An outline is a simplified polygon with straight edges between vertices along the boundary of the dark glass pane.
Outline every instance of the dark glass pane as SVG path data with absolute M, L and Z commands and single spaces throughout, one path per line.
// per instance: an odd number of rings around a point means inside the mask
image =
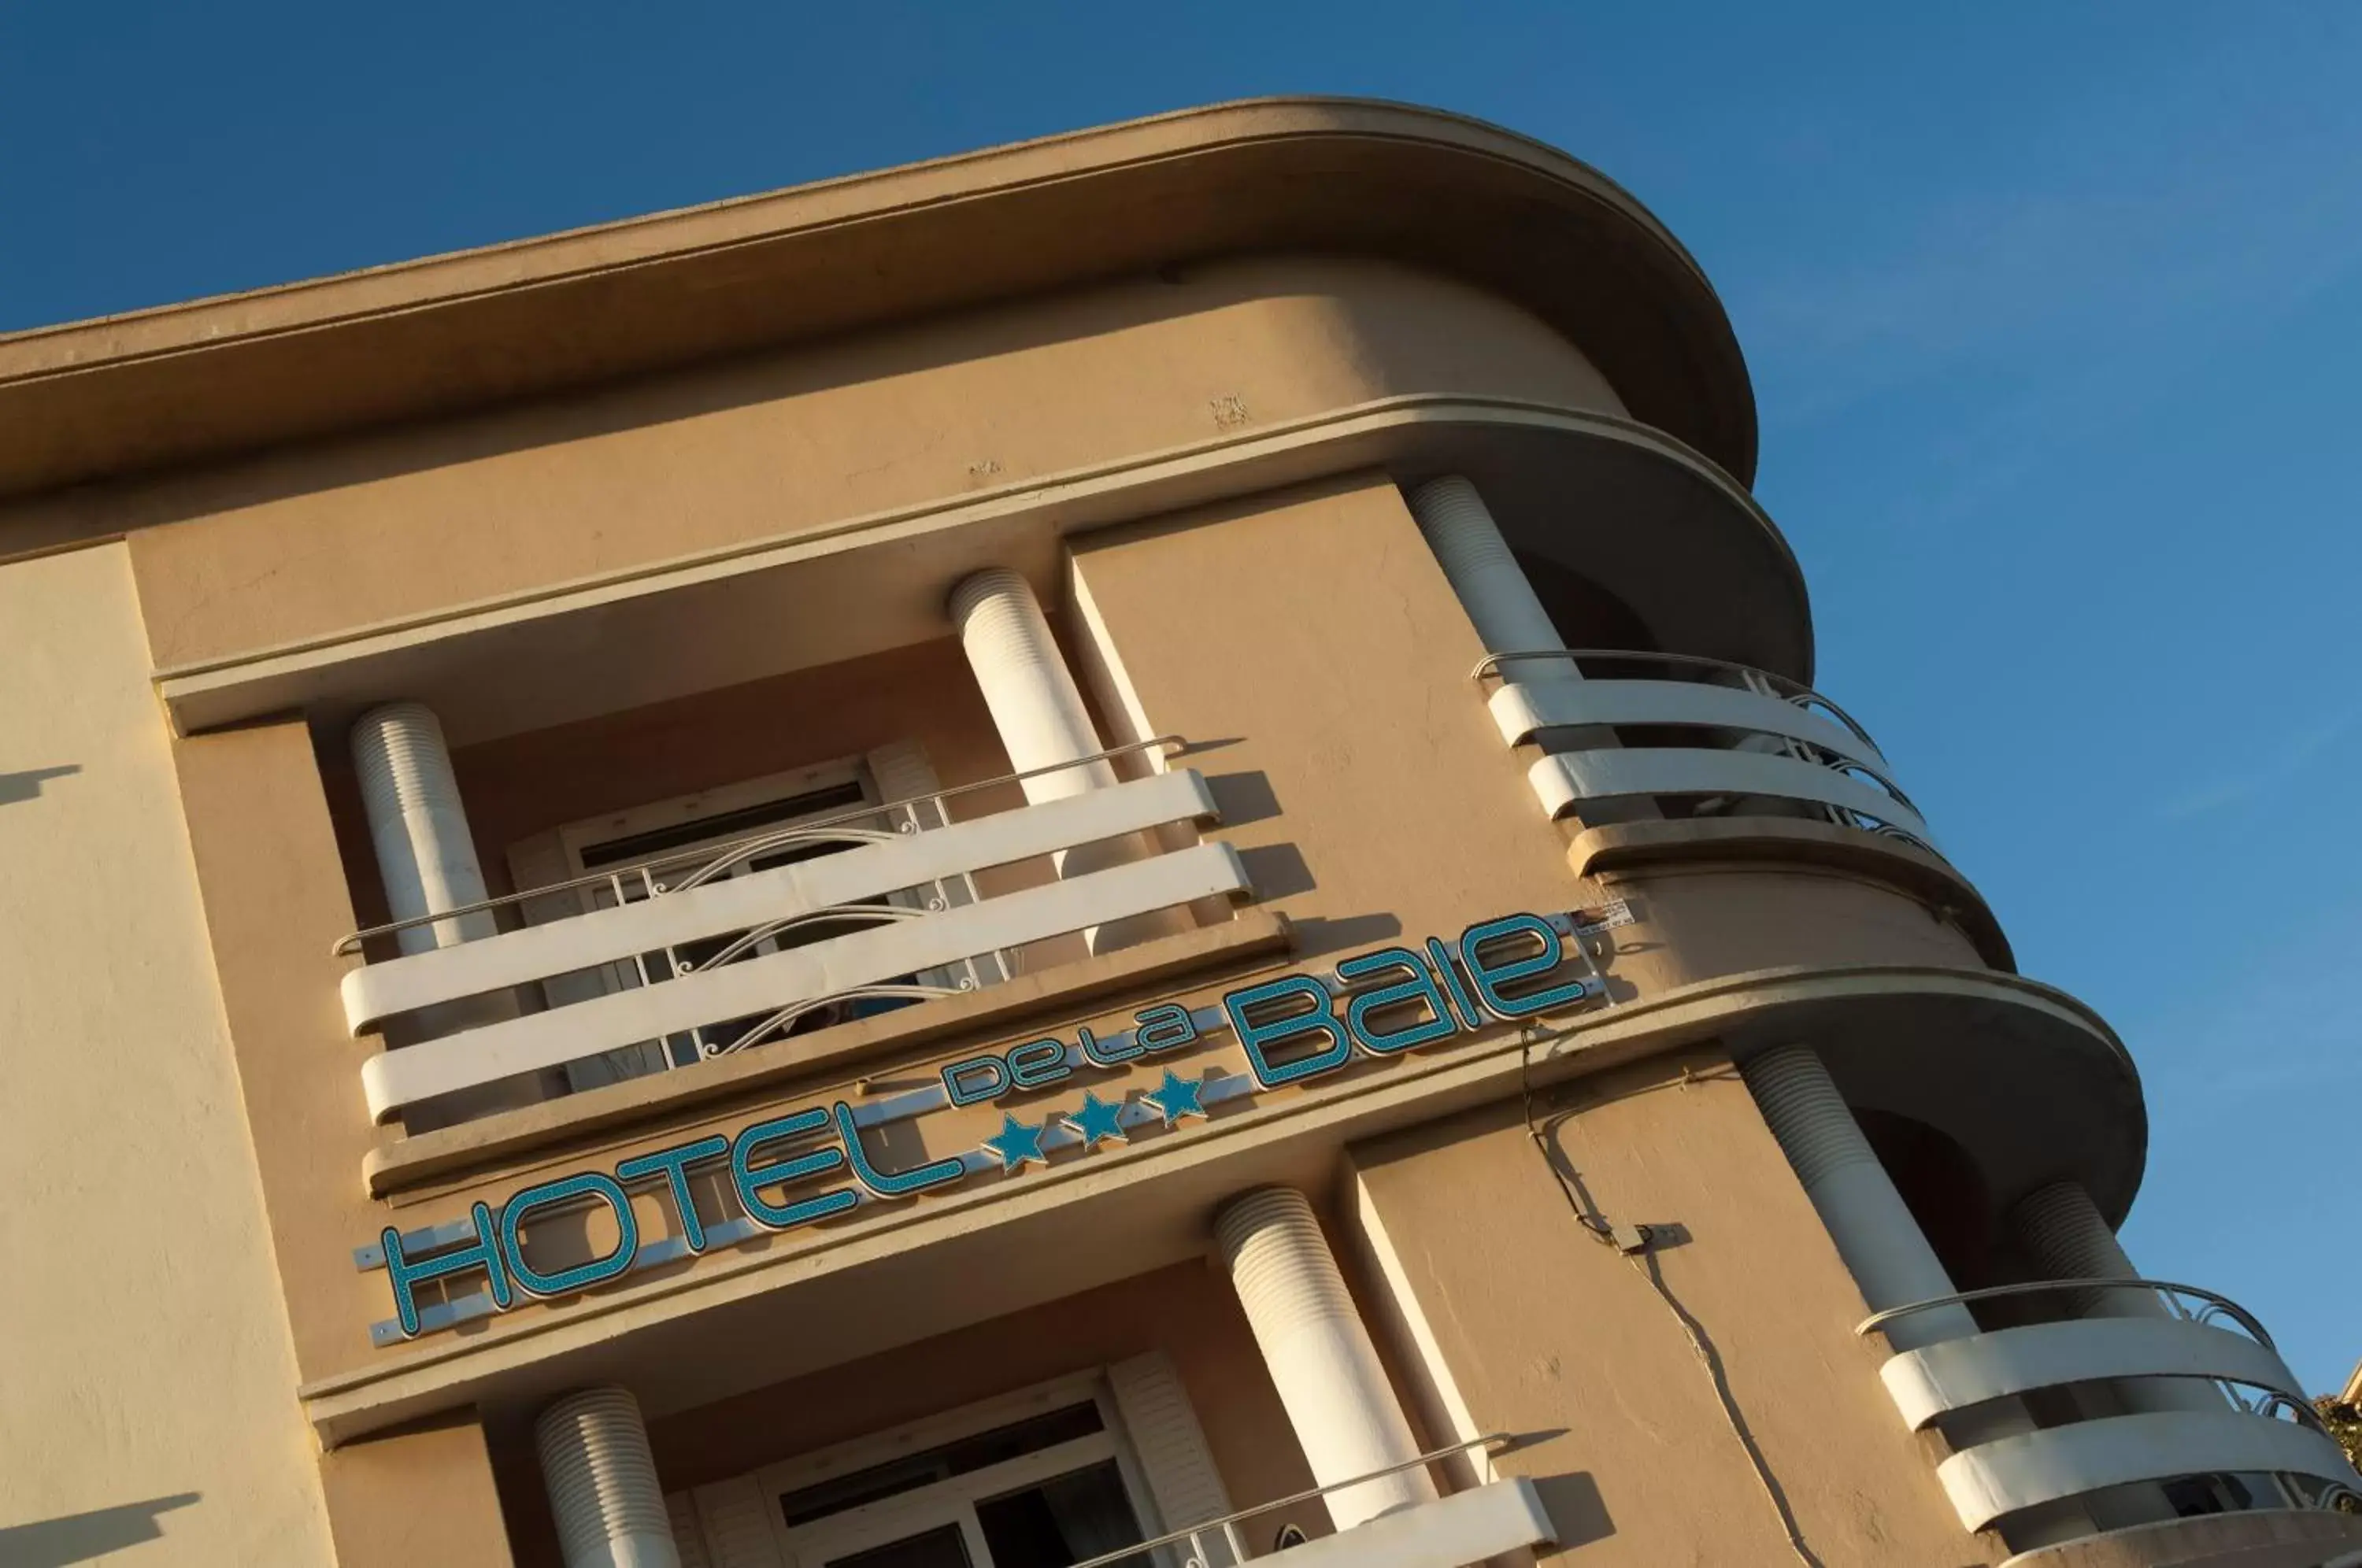
M 855 841 L 822 841 L 788 845 L 750 856 L 745 864 L 748 872 L 762 871 L 843 852 L 855 846 Z
M 1142 1538 L 1114 1462 L 1108 1461 L 977 1505 L 977 1517 L 995 1568 L 1065 1568 L 1139 1542 Z
M 579 856 L 587 871 L 648 859 L 674 848 L 714 839 L 748 836 L 772 825 L 798 818 L 861 804 L 864 795 L 859 784 L 849 782 L 584 847 Z
M 852 1507 L 1098 1432 L 1103 1425 L 1096 1404 L 1088 1401 L 974 1435 L 934 1449 L 858 1471 L 781 1496 L 780 1502 L 785 1522 L 793 1528 Z

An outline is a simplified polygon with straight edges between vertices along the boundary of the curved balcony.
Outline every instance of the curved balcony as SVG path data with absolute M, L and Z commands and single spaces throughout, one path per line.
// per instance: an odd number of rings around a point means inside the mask
M 1952 916 L 1992 967 L 2014 968 L 2008 944 L 1978 892 L 1936 849 L 1925 816 L 1893 779 L 1889 763 L 1867 730 L 1834 701 L 1802 683 L 1759 668 L 1691 655 L 1596 649 L 1536 649 L 1496 653 L 1477 663 L 1472 678 L 1494 684 L 1487 705 L 1505 744 L 1540 751 L 1527 771 L 1534 794 L 1552 818 L 1576 817 L 1583 825 L 1568 850 L 1573 870 L 1584 877 L 1674 859 L 1804 860 L 1883 878 Z
M 1882 1365 L 1881 1376 L 1898 1410 L 1914 1431 L 1941 1425 L 1948 1417 L 2001 1398 L 2026 1397 L 2041 1418 L 2087 1414 L 1960 1447 L 1937 1466 L 1937 1475 L 1964 1528 L 1975 1531 L 2026 1509 L 2127 1485 L 2235 1477 L 2248 1507 L 2327 1507 L 2361 1496 L 2362 1485 L 2260 1324 L 2235 1302 L 2192 1286 L 2148 1280 L 2082 1279 L 2014 1285 L 1960 1293 L 1875 1314 L 1857 1328 L 1864 1335 L 1922 1314 L 1981 1303 L 2066 1309 L 2062 1315 L 1901 1351 Z
M 959 822 L 948 821 L 944 798 L 1016 780 L 1023 774 L 800 824 L 710 850 L 601 873 L 581 913 L 356 967 L 341 982 L 346 1021 L 355 1035 L 401 1019 L 418 1040 L 369 1058 L 360 1076 L 371 1117 L 384 1122 L 419 1105 L 521 1077 L 602 1060 L 627 1076 L 690 1065 L 877 1011 L 972 990 L 1010 974 L 1009 955 L 1036 944 L 1209 899 L 1243 899 L 1251 889 L 1234 850 L 1217 841 L 1128 860 L 1070 862 L 1063 878 L 980 899 L 970 875 L 1219 817 L 1204 778 L 1186 768 Z M 570 882 L 402 923 L 413 925 L 548 900 Z M 347 936 L 338 952 L 365 951 L 401 924 Z M 550 1005 L 523 1011 L 509 999 L 537 989 Z M 602 984 L 554 985 L 584 975 Z
M 1537 795 L 1554 818 L 1595 802 L 1646 797 L 1672 814 L 1725 815 L 1747 801 L 1780 801 L 1837 825 L 1891 834 L 1930 848 L 1925 818 L 1889 777 L 1885 760 L 1865 730 L 1834 702 L 1806 686 L 1764 670 L 1694 656 L 1601 650 L 1538 650 L 1491 655 L 1473 673 L 1500 679 L 1487 705 L 1508 745 L 1541 745 L 1547 753 L 1528 770 Z M 1624 730 L 1672 731 L 1682 745 L 1625 742 Z M 1663 672 L 1647 679 L 1603 677 L 1594 672 L 1618 666 L 1654 667 Z M 1511 669 L 1542 666 L 1531 676 L 1513 679 Z

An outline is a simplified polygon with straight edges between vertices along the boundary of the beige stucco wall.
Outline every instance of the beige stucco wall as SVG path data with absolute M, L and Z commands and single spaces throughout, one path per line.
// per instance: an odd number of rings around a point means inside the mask
M 332 1559 L 312 1439 L 293 1397 L 297 1380 L 229 1045 L 225 1034 L 162 719 L 149 690 L 146 649 L 125 548 L 116 544 L 0 567 L 0 944 L 10 975 L 0 986 L 0 1035 L 12 1055 L 11 1085 L 0 1100 L 0 1562 L 237 1565 L 326 1563 Z
M 1644 1271 L 1579 1227 L 1513 1100 L 1354 1147 L 1351 1154 L 1362 1219 L 1384 1237 L 1372 1250 L 1390 1259 L 1477 1431 L 1528 1434 L 1499 1470 L 1536 1477 L 1568 1549 L 1542 1560 L 1583 1566 L 1791 1562 L 1778 1518 L 1678 1318 Z M 1657 1276 L 1716 1354 L 1738 1416 L 1817 1560 L 1830 1568 L 1904 1563 L 1958 1565 L 1999 1561 L 1999 1544 L 1961 1531 L 1935 1479 L 1934 1451 L 1903 1429 L 1877 1378 L 1880 1352 L 1850 1332 L 1867 1309 L 1741 1081 L 1710 1049 L 1639 1065 L 1540 1097 L 1536 1119 L 1597 1214 L 1611 1221 L 1678 1229 L 1678 1239 L 1650 1254 Z
M 1246 426 L 1267 428 L 1406 393 L 1479 393 L 1621 414 L 1617 395 L 1573 344 L 1496 296 L 1385 263 L 1286 257 L 1222 264 L 717 365 L 572 399 L 293 449 L 204 473 L 159 480 L 71 502 L 135 534 L 135 558 L 160 668 L 218 658 L 761 541 L 789 539 L 872 514 L 1185 449 Z M 0 515 L 0 533 L 34 528 L 48 500 Z
M 1860 876 L 1793 866 L 1707 864 L 1617 872 L 1599 878 L 1602 893 L 1626 900 L 1633 923 L 1605 933 L 1601 940 L 1614 980 L 1635 996 L 1650 996 L 1717 976 L 1783 967 L 1838 965 L 1929 965 L 1976 970 L 1985 967 L 1974 946 L 1957 927 L 1941 922 L 1925 904 L 1899 889 Z
M 1263 901 L 1296 920 L 1306 957 L 1442 933 L 1515 910 L 1562 910 L 1584 901 L 1585 888 L 1566 868 L 1560 833 L 1536 807 L 1519 758 L 1504 745 L 1467 671 L 1485 651 L 1393 482 L 1369 472 L 1213 512 L 1104 531 L 1075 541 L 1072 575 L 1095 608 L 1146 729 L 1185 735 L 1204 747 L 1187 760 L 1205 774 L 1224 815 L 1217 835 L 1237 847 Z
M 461 1409 L 331 1451 L 322 1457 L 321 1467 L 340 1568 L 510 1568 L 512 1559 L 507 1527 L 491 1467 L 483 1424 L 472 1409 Z

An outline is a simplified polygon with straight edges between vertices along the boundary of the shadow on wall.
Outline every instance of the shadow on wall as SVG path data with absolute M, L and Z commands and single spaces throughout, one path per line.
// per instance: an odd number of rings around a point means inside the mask
M 80 765 L 68 765 L 0 774 L 0 805 L 18 803 L 38 799 L 46 781 L 78 774 L 82 771 Z
M 1589 1471 L 1557 1474 L 1538 1474 L 1529 1477 L 1552 1526 L 1555 1549 L 1562 1552 L 1613 1536 L 1617 1529 L 1595 1480 Z
M 160 1538 L 164 1534 L 158 1521 L 159 1515 L 196 1503 L 201 1495 L 188 1492 L 31 1523 L 0 1528 L 0 1568 L 63 1568 Z
M 1308 958 L 1390 940 L 1402 934 L 1399 922 L 1390 914 L 1341 917 L 1294 917 L 1297 957 Z M 1295 844 L 1282 843 L 1240 848 L 1239 858 L 1260 904 L 1314 891 L 1318 883 Z M 1209 776 L 1206 780 L 1226 829 L 1273 819 L 1282 814 L 1267 775 L 1258 771 Z M 1190 754 L 1235 742 L 1225 740 L 1191 746 Z

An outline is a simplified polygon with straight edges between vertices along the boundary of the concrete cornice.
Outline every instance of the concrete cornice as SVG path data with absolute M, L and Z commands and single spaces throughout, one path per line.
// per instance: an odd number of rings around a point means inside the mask
M 1679 436 L 1745 483 L 1755 465 L 1755 416 L 1747 372 L 1724 311 L 1694 259 L 1643 206 L 1596 171 L 1531 139 L 1459 116 L 1382 102 L 1307 96 L 1209 106 L 621 222 L 279 287 L 0 337 L 0 495 L 22 494 L 405 419 L 432 417 L 690 364 L 700 359 L 1228 255 L 1284 251 L 1374 255 L 1460 277 L 1514 300 L 1575 340 L 1610 379 L 1638 419 Z

